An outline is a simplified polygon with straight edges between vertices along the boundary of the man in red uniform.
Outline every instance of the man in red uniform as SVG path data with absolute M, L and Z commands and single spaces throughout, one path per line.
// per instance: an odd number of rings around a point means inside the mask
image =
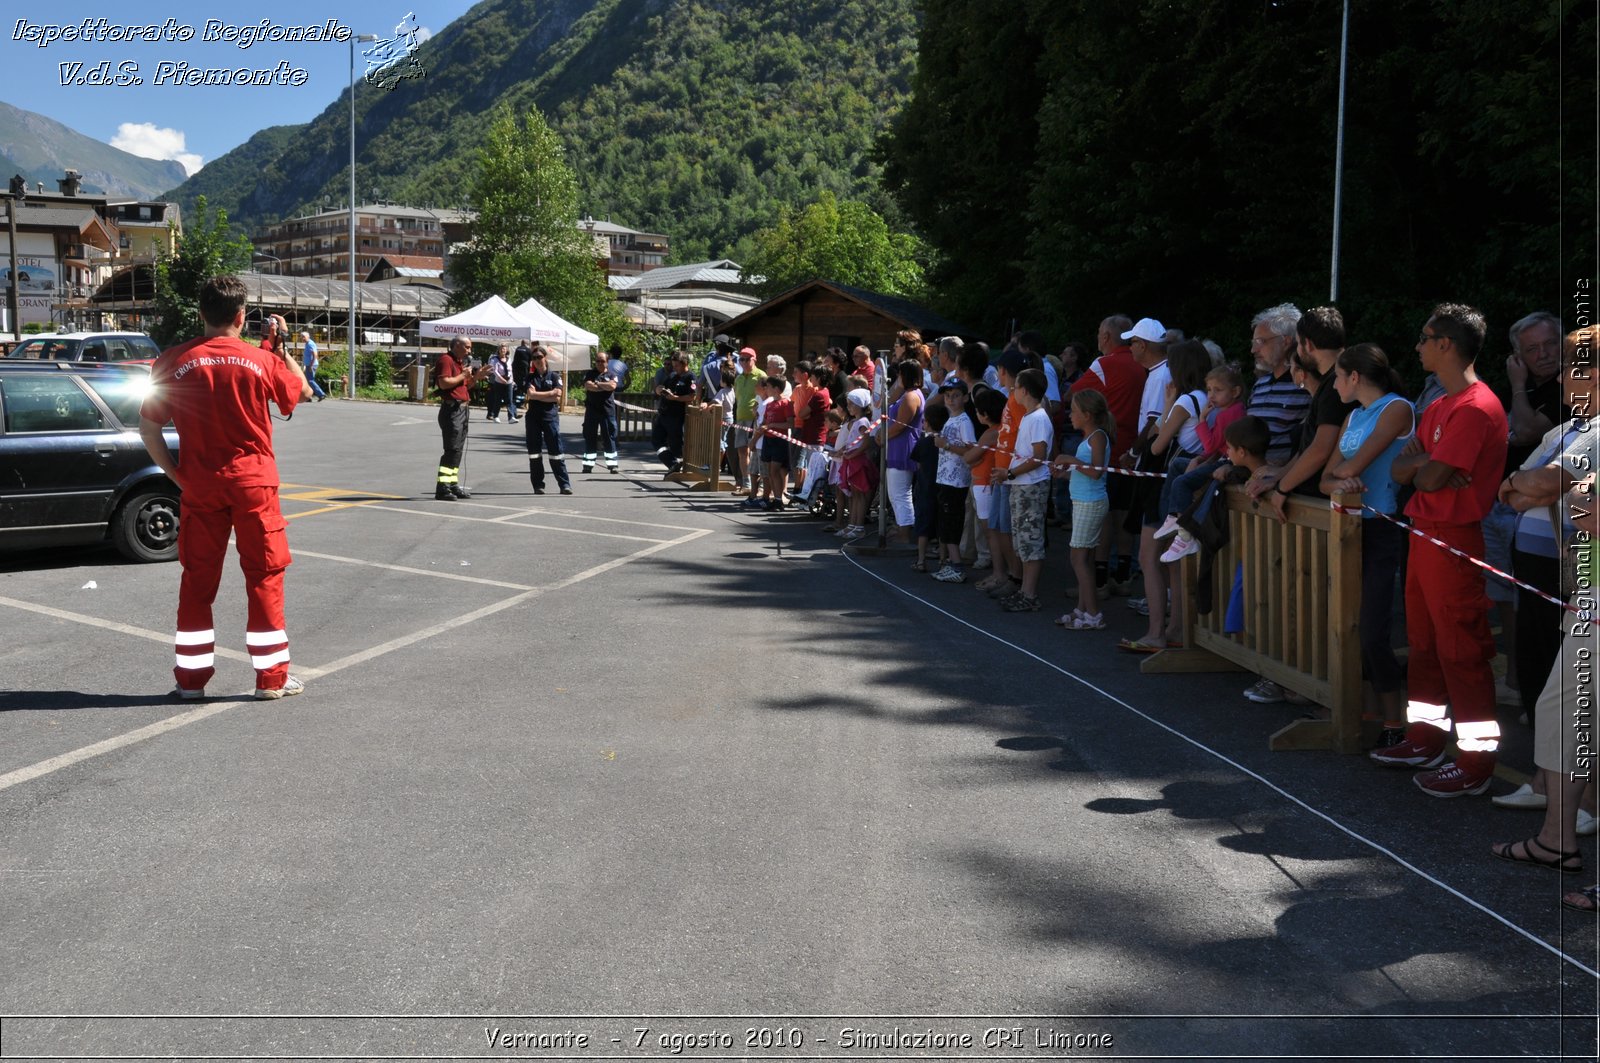
M 1404 594 L 1409 646 L 1407 732 L 1403 742 L 1371 752 L 1372 760 L 1390 766 L 1432 768 L 1415 776 L 1416 785 L 1435 797 L 1483 794 L 1492 782 L 1500 735 L 1495 715 L 1495 682 L 1490 663 L 1496 652 L 1488 621 L 1489 604 L 1483 571 L 1432 543 L 1411 537 Z M 1506 454 L 1509 423 L 1494 393 L 1475 375 L 1474 364 L 1486 334 L 1486 322 L 1480 311 L 1457 303 L 1435 306 L 1415 345 L 1425 370 L 1436 374 L 1447 394 L 1427 407 L 1416 435 L 1393 461 L 1392 476 L 1417 490 L 1406 510 L 1417 529 L 1474 557 L 1484 556 L 1482 521 L 1494 502 Z M 1460 756 L 1441 768 L 1453 715 Z
M 1120 336 L 1133 328 L 1134 322 L 1125 315 L 1112 315 L 1101 322 L 1097 336 L 1097 345 L 1101 354 L 1070 388 L 1066 401 L 1070 404 L 1072 395 L 1084 390 L 1095 390 L 1104 394 L 1116 427 L 1115 441 L 1106 461 L 1114 466 L 1139 435 L 1139 411 L 1148 371 L 1134 356 L 1127 341 Z M 1115 579 L 1119 593 L 1130 581 L 1132 554 L 1128 533 L 1122 528 L 1132 497 L 1133 478 L 1119 475 L 1107 476 L 1109 508 L 1096 553 L 1096 579 L 1102 594 L 1108 590 L 1108 560 L 1113 541 L 1117 548 L 1119 561 Z
M 303 684 L 288 672 L 290 657 L 284 625 L 283 572 L 291 561 L 278 497 L 279 479 L 273 451 L 269 401 L 286 415 L 312 392 L 297 361 L 280 345 L 275 355 L 240 340 L 245 318 L 246 288 L 236 276 L 218 276 L 205 282 L 198 303 L 206 327 L 204 337 L 166 350 L 151 370 L 152 391 L 142 404 L 140 434 L 153 459 L 183 492 L 178 553 L 182 568 L 176 634 L 176 696 L 199 700 L 215 670 L 212 610 L 231 532 L 235 537 L 246 586 L 248 609 L 246 642 L 256 674 L 255 698 L 274 699 L 301 693 Z M 165 444 L 162 428 L 170 419 L 180 437 L 180 461 Z

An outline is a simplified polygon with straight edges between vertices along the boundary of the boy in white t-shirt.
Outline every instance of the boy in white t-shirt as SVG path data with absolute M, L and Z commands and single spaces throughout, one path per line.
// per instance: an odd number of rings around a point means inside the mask
M 1015 395 L 1026 413 L 1019 426 L 1009 467 L 999 475 L 1012 486 L 1010 499 L 1013 547 L 1022 564 L 1023 576 L 1020 591 L 1000 602 L 1007 612 L 1036 611 L 1040 606 L 1037 592 L 1044 561 L 1044 531 L 1049 481 L 1048 459 L 1054 432 L 1049 416 L 1043 407 L 1047 383 L 1042 370 L 1026 369 L 1017 375 Z
M 977 440 L 972 420 L 966 412 L 968 389 L 964 383 L 951 374 L 940 387 L 939 392 L 950 417 L 934 442 L 939 450 L 936 486 L 938 521 L 938 536 L 946 561 L 934 574 L 935 580 L 959 584 L 965 580 L 960 549 L 961 532 L 965 517 L 967 496 L 972 482 L 972 471 L 963 457 Z

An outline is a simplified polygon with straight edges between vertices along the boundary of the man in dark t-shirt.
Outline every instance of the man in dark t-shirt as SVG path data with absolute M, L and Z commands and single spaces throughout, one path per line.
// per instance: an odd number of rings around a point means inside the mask
M 656 389 L 659 404 L 654 433 L 658 456 L 670 471 L 676 471 L 681 463 L 687 407 L 697 399 L 698 384 L 689 371 L 689 356 L 680 350 L 664 369 L 668 370 Z
M 594 367 L 586 371 L 582 379 L 585 407 L 583 426 L 584 450 L 581 472 L 588 474 L 593 471 L 598 447 L 608 471 L 614 474 L 619 472 L 615 427 L 615 396 L 620 378 L 611 370 L 606 352 L 600 352 L 595 355 Z

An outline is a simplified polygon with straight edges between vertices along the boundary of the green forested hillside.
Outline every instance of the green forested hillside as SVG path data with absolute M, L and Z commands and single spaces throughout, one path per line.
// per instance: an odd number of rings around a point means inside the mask
M 417 56 L 427 75 L 389 91 L 357 84 L 359 197 L 441 206 L 460 206 L 492 108 L 504 102 L 519 112 L 537 103 L 563 138 L 578 175 L 583 212 L 671 236 L 676 260 L 690 260 L 735 252 L 754 230 L 775 221 L 783 207 L 808 202 L 825 190 L 887 210 L 871 155 L 876 138 L 899 111 L 913 72 L 917 32 L 914 0 L 486 0 L 424 44 Z M 308 125 L 271 130 L 209 165 L 172 193 L 186 204 L 202 193 L 244 227 L 348 198 L 348 95 Z M 247 165 L 237 165 L 240 152 L 253 153 Z

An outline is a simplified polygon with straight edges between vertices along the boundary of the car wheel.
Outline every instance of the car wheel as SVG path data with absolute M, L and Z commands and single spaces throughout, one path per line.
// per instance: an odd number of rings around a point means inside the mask
M 124 556 L 139 562 L 162 562 L 174 560 L 178 552 L 179 502 L 175 492 L 151 491 L 137 494 L 125 501 L 113 517 L 111 528 L 113 543 Z

